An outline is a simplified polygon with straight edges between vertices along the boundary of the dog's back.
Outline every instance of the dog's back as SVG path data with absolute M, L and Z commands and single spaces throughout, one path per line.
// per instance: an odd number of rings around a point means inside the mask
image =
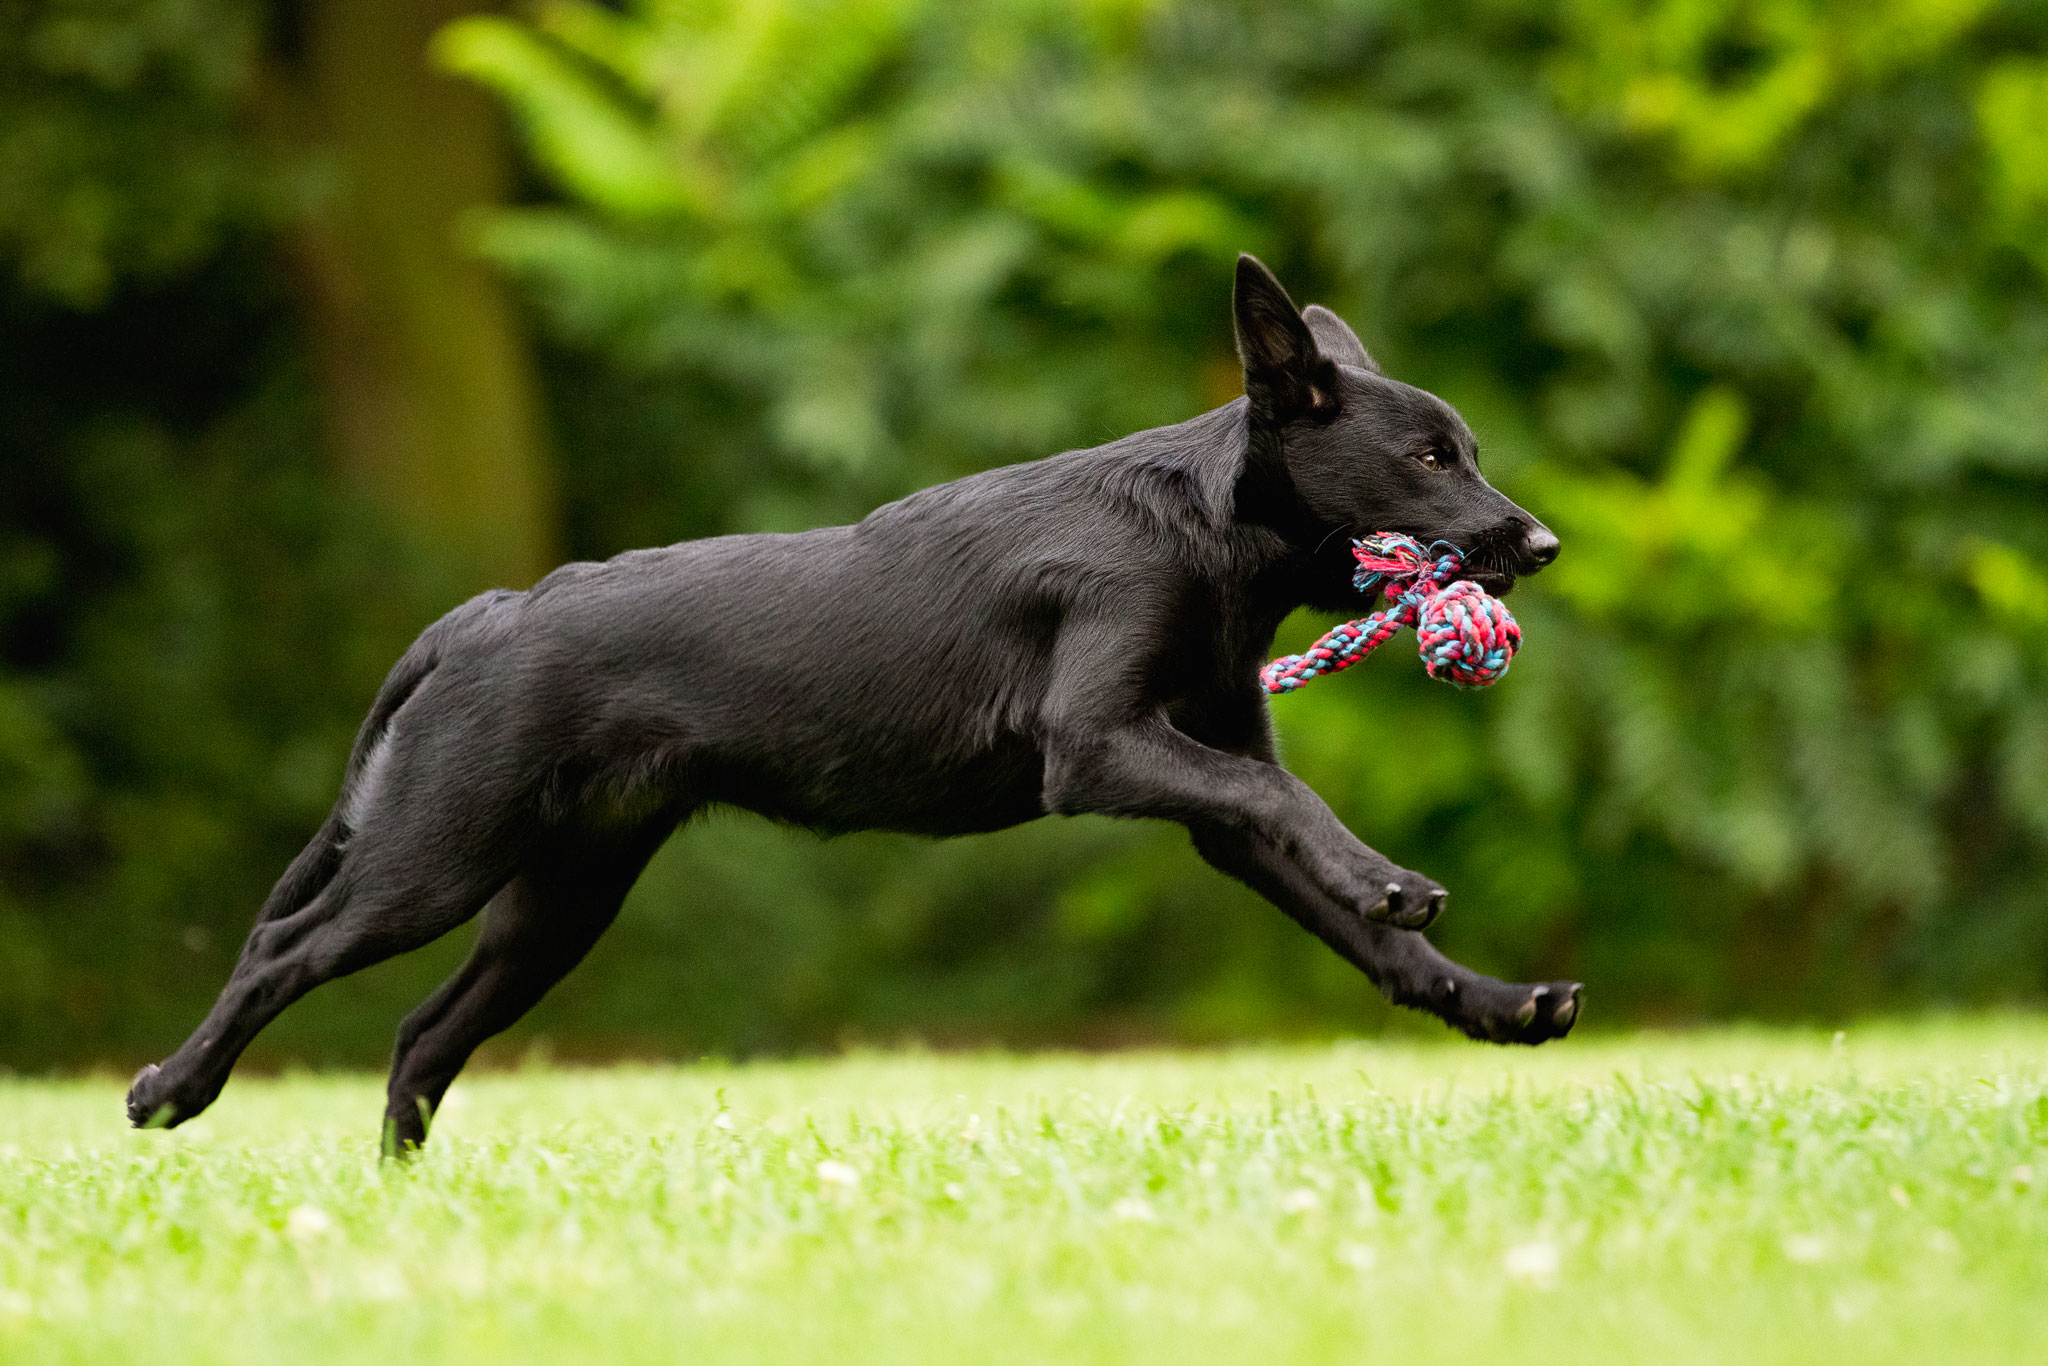
M 1144 435 L 1123 443 L 973 475 L 882 507 L 858 524 L 799 533 L 725 536 L 562 567 L 526 593 L 466 605 L 432 628 L 441 662 L 415 707 L 432 707 L 520 757 L 526 784 L 546 784 L 560 807 L 586 792 L 622 798 L 651 784 L 687 801 L 728 803 L 828 832 L 877 827 L 938 835 L 999 828 L 1042 814 L 1039 718 L 1060 625 L 1077 604 L 1114 597 L 1135 623 L 1139 595 L 1171 601 L 1190 573 L 1160 520 L 1188 495 Z

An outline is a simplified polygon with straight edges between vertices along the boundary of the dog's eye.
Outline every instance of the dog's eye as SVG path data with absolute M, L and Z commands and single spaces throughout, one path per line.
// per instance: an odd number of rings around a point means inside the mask
M 1423 452 L 1419 457 L 1420 462 L 1428 469 L 1435 470 L 1442 469 L 1447 462 L 1438 451 L 1431 449 Z

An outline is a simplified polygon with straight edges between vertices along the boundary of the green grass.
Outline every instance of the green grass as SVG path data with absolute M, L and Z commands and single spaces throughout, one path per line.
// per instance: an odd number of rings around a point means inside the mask
M 355 1075 L 236 1081 L 213 1112 L 173 1134 L 125 1131 L 118 1080 L 0 1082 L 0 1361 L 384 1361 L 962 1361 L 1313 1361 L 1826 1362 L 2032 1361 L 2048 1351 L 2048 1020 L 1883 1025 L 1847 1035 L 1745 1032 L 1575 1040 L 1534 1052 L 1410 1044 L 1079 1057 L 869 1055 L 819 1063 L 500 1072 L 461 1083 L 423 1160 L 405 1169 L 375 1159 L 378 1079 Z

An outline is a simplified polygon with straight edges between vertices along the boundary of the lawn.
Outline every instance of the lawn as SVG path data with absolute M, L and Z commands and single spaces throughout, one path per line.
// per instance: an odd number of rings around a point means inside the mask
M 424 1159 L 404 1167 L 375 1158 L 380 1079 L 354 1074 L 236 1080 L 212 1113 L 172 1134 L 126 1131 L 118 1079 L 0 1081 L 0 1361 L 425 1362 L 1157 1361 L 1822 1362 L 2020 1362 L 2048 1356 L 2048 1020 L 1996 1019 L 1871 1026 L 1846 1033 L 1741 1032 L 1593 1037 L 1521 1053 L 1443 1042 L 1074 1056 L 872 1054 L 818 1062 L 497 1072 L 459 1083 Z

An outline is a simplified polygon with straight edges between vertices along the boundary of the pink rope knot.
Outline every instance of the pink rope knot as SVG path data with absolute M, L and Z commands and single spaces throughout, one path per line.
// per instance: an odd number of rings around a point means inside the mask
M 1354 556 L 1359 565 L 1353 581 L 1362 592 L 1385 590 L 1393 600 L 1386 609 L 1333 628 L 1304 653 L 1275 659 L 1260 672 L 1260 683 L 1270 694 L 1292 692 L 1316 676 L 1346 669 L 1406 626 L 1416 627 L 1420 655 L 1430 677 L 1464 688 L 1488 686 L 1504 676 L 1521 641 L 1520 629 L 1504 604 L 1470 580 L 1456 579 L 1463 564 L 1462 552 L 1441 542 L 1427 549 L 1410 536 L 1383 532 L 1354 543 Z

